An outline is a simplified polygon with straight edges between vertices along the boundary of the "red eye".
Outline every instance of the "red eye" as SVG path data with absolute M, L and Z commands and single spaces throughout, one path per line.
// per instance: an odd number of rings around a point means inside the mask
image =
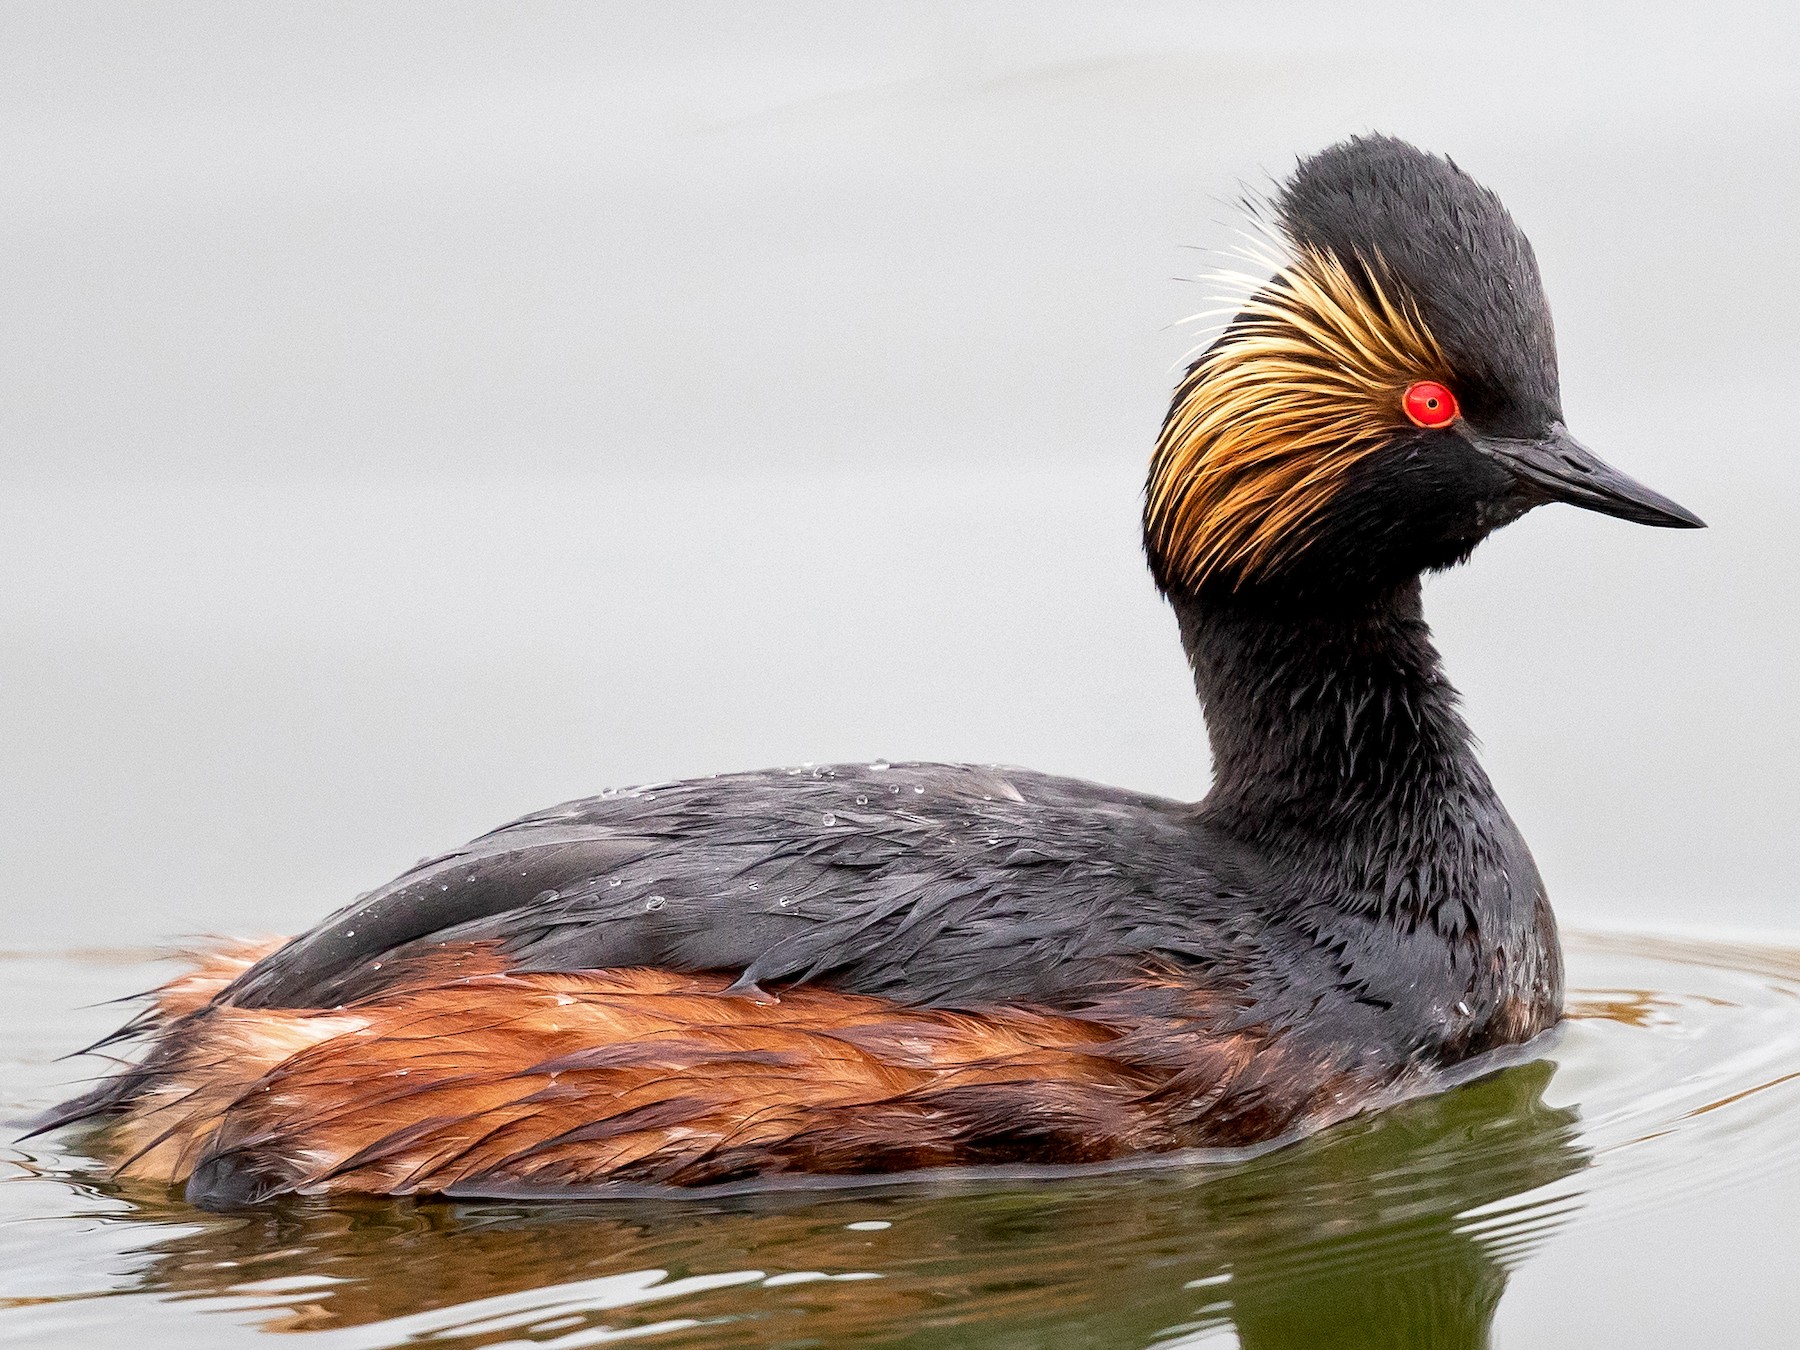
M 1445 385 L 1434 381 L 1418 381 L 1407 388 L 1402 399 L 1403 409 L 1410 420 L 1420 427 L 1434 429 L 1446 426 L 1458 418 L 1459 410 L 1455 397 Z

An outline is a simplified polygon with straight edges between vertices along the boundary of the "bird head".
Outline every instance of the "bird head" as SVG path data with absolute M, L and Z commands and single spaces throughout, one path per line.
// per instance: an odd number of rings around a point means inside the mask
M 1146 496 L 1145 532 L 1152 568 L 1165 591 L 1276 589 L 1326 593 L 1393 583 L 1462 561 L 1485 535 L 1543 503 L 1561 501 L 1652 526 L 1699 527 L 1697 516 L 1607 465 L 1573 438 L 1563 423 L 1553 328 L 1532 248 L 1499 200 L 1449 161 L 1388 137 L 1361 137 L 1305 159 L 1269 205 L 1270 271 L 1178 385 L 1154 455 Z

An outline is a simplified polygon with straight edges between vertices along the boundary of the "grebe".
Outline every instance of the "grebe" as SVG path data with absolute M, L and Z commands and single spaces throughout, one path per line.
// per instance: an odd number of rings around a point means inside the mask
M 213 951 L 112 1038 L 147 1041 L 143 1058 L 49 1115 L 40 1128 L 101 1116 L 121 1172 L 184 1186 L 192 1203 L 224 1209 L 287 1193 L 546 1194 L 731 1183 L 783 1173 L 858 1175 L 944 1165 L 1103 1162 L 1146 1151 L 1274 1142 L 1419 1089 L 1470 1057 L 1529 1040 L 1558 1021 L 1563 977 L 1555 923 L 1530 853 L 1478 763 L 1421 612 L 1421 574 L 1462 562 L 1484 536 L 1540 504 L 1560 500 L 1648 525 L 1698 527 L 1697 517 L 1597 460 L 1563 428 L 1552 326 L 1531 247 L 1496 197 L 1443 158 L 1371 135 L 1304 160 L 1272 201 L 1273 271 L 1179 383 L 1150 467 L 1143 524 L 1151 574 L 1174 609 L 1209 731 L 1215 782 L 1195 805 L 1020 770 L 947 764 L 846 765 L 721 776 L 604 794 L 529 815 L 412 870 L 283 946 Z

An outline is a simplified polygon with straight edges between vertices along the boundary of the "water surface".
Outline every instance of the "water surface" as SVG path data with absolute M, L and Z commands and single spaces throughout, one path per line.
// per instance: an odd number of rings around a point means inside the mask
M 1777 1248 L 1800 1196 L 1800 1147 L 1790 1122 L 1800 1099 L 1800 950 L 1612 935 L 1570 941 L 1571 1019 L 1537 1059 L 1435 1097 L 1407 1103 L 1251 1161 L 1015 1182 L 944 1179 L 840 1193 L 548 1205 L 293 1201 L 240 1217 L 198 1213 L 159 1189 L 115 1184 L 69 1136 L 12 1147 L 0 1191 L 0 1342 L 98 1344 L 231 1345 L 278 1332 L 331 1348 L 417 1345 L 579 1347 L 635 1338 L 671 1347 L 732 1346 L 1455 1346 L 1585 1344 L 1596 1313 L 1620 1345 L 1707 1344 L 1695 1331 L 1729 1316 L 1734 1344 L 1785 1344 L 1798 1307 Z M 76 1070 L 50 1057 L 115 1023 L 117 1007 L 70 1008 L 149 983 L 158 971 L 140 952 L 21 954 L 5 961 L 3 1016 L 16 1035 L 1 1069 L 0 1110 L 13 1117 L 51 1101 Z M 1633 1293 L 1672 1267 L 1682 1280 Z
M 1570 927 L 1792 930 L 1800 800 L 1800 531 L 1792 417 L 1800 350 L 1800 8 L 1791 3 L 1225 4 L 752 3 L 95 6 L 0 5 L 0 952 L 0 1086 L 0 1120 L 51 1100 L 77 1068 L 51 1060 L 116 1023 L 119 1008 L 76 1009 L 157 979 L 138 946 L 197 931 L 292 932 L 411 863 L 529 810 L 613 784 L 809 760 L 912 758 L 1009 762 L 1191 799 L 1207 789 L 1206 743 L 1171 618 L 1146 577 L 1136 529 L 1144 465 L 1205 289 L 1189 283 L 1233 237 L 1230 198 L 1344 134 L 1385 128 L 1447 153 L 1502 194 L 1535 243 L 1557 319 L 1566 411 L 1581 438 L 1712 523 L 1678 538 L 1556 507 L 1532 514 L 1428 589 L 1428 611 L 1493 773 Z M 1792 1157 L 1797 957 L 1768 949 L 1585 938 L 1570 953 L 1578 1016 L 1542 1062 L 1244 1165 L 1063 1181 L 638 1207 L 304 1206 L 227 1219 L 110 1186 L 65 1137 L 7 1152 L 0 1208 L 0 1339 L 60 1345 L 218 1345 L 289 1333 L 326 1345 L 855 1344 L 1059 1346 L 1195 1343 L 1642 1346 L 1792 1345 L 1800 1188 Z

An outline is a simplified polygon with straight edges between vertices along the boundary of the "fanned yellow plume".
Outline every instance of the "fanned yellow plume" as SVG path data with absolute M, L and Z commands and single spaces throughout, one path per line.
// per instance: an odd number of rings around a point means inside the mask
M 1217 577 L 1236 583 L 1267 573 L 1303 550 L 1314 535 L 1322 513 L 1351 467 L 1409 426 L 1400 401 L 1407 386 L 1423 378 L 1449 382 L 1446 360 L 1414 307 L 1382 281 L 1379 259 L 1358 263 L 1357 275 L 1334 255 L 1294 244 L 1273 278 L 1248 299 L 1220 339 L 1195 364 L 1179 386 L 1153 458 L 1146 500 L 1146 536 L 1167 581 L 1192 588 Z

